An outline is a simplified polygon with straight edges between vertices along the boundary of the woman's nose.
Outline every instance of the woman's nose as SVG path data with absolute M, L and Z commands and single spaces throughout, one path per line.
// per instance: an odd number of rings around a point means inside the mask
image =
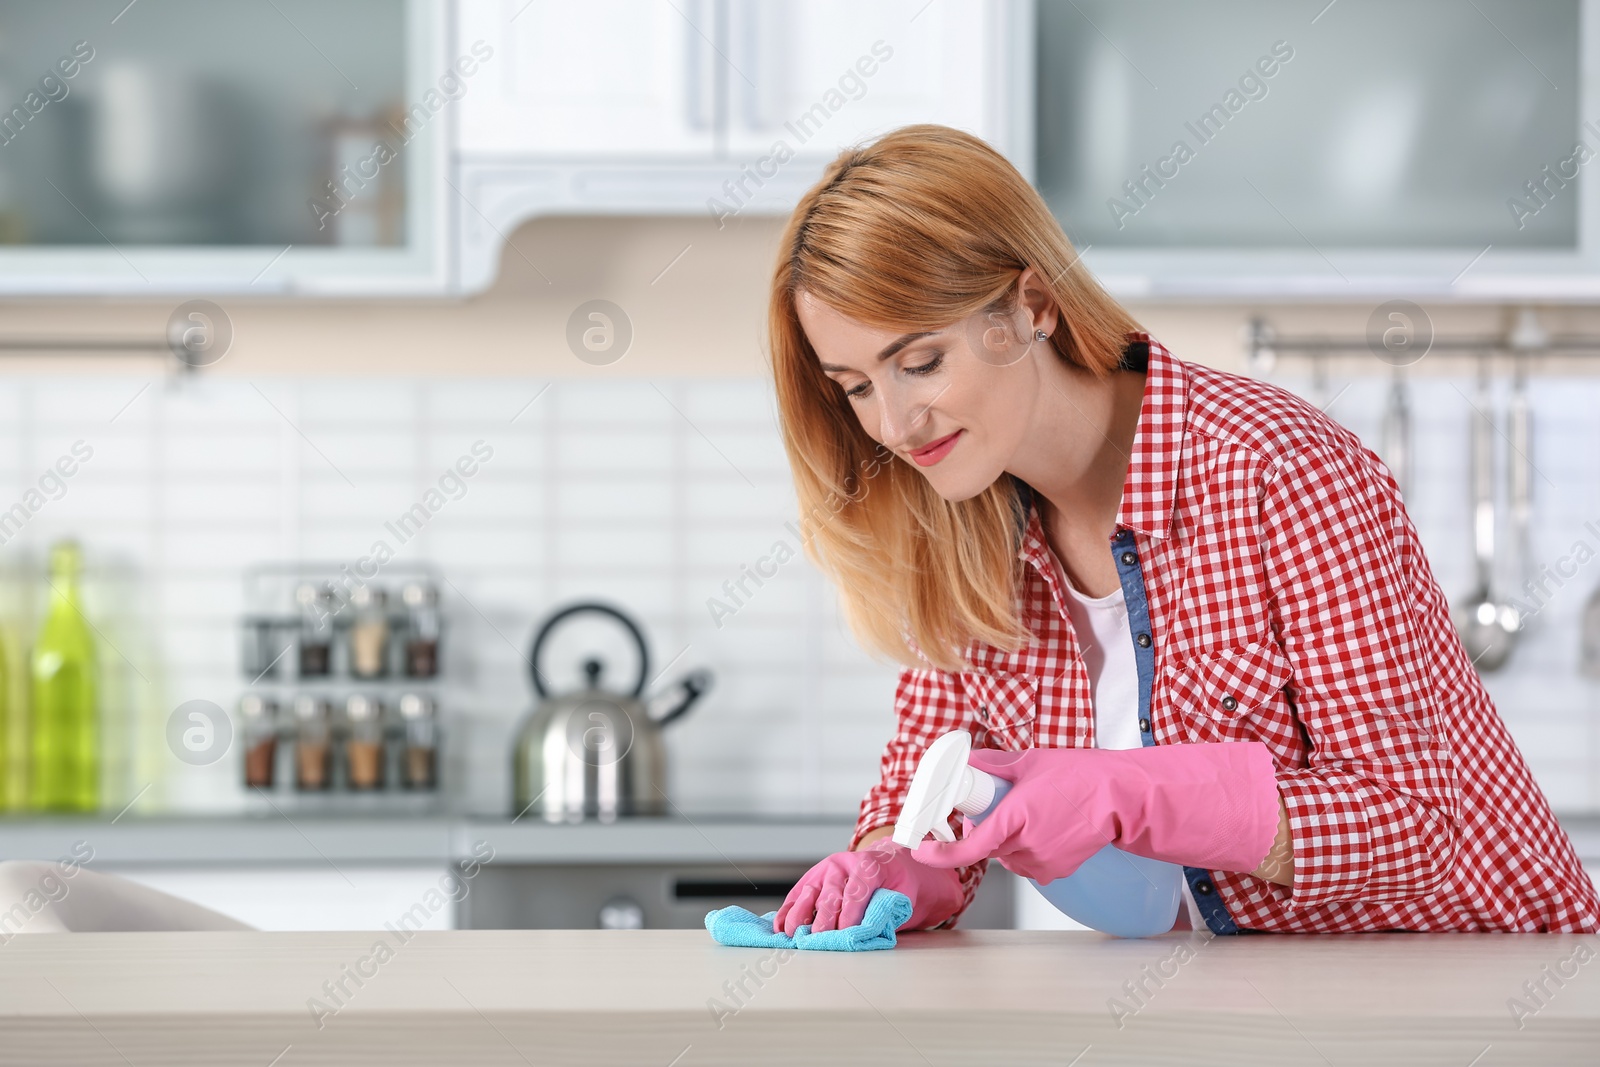
M 892 449 L 899 449 L 908 444 L 926 420 L 928 406 L 914 391 L 890 386 L 880 392 L 880 439 L 884 445 Z

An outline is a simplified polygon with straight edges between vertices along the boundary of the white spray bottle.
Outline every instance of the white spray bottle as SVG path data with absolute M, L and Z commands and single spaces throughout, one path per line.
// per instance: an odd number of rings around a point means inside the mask
M 1087 927 L 1122 937 L 1146 937 L 1172 930 L 1182 898 L 1183 872 L 1179 865 L 1130 854 L 1108 844 L 1068 876 L 1043 884 L 1029 879 L 1042 895 L 1060 911 Z M 952 811 L 960 811 L 976 825 L 999 805 L 1012 783 L 967 765 L 972 737 L 960 729 L 941 736 L 928 747 L 913 777 L 892 838 L 904 847 L 915 848 L 930 832 L 939 842 L 956 840 L 947 818 Z

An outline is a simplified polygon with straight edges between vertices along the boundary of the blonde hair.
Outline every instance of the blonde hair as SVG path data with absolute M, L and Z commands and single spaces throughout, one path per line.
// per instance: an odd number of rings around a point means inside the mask
M 979 311 L 1012 310 L 1020 271 L 1032 266 L 1059 309 L 1062 322 L 1049 343 L 1060 358 L 1104 379 L 1116 369 L 1136 321 L 1076 264 L 1076 252 L 1040 196 L 1005 158 L 977 137 L 942 125 L 907 126 L 840 154 L 799 202 L 784 230 L 769 303 L 769 346 L 783 436 L 807 533 L 804 550 L 839 587 L 845 616 L 863 647 L 909 665 L 961 670 L 974 641 L 1014 651 L 1030 638 L 1019 612 L 1018 524 L 1022 506 L 1018 481 L 1004 476 L 969 501 L 947 502 L 903 459 L 888 452 L 864 431 L 841 388 L 825 375 L 796 315 L 796 296 L 802 291 L 862 325 L 905 332 L 941 329 Z

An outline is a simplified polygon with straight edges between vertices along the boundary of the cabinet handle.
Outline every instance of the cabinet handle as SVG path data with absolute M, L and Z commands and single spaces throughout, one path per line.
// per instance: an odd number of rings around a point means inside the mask
M 757 0 L 733 0 L 731 36 L 733 42 L 735 62 L 745 84 L 736 87 L 740 95 L 740 113 L 746 130 L 759 131 L 772 125 L 769 112 L 774 92 L 768 81 L 768 66 L 766 62 L 772 29 L 769 5 Z
M 707 14 L 714 0 L 688 0 L 684 9 L 686 41 L 686 115 L 689 129 L 700 131 L 711 130 L 715 109 L 715 73 L 710 41 L 706 32 Z

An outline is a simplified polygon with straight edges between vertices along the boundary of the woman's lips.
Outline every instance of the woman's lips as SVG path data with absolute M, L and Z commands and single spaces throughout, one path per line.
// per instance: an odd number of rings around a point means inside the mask
M 920 466 L 926 467 L 935 464 L 944 458 L 954 446 L 964 430 L 958 430 L 923 447 L 912 451 L 910 455 L 914 462 Z

